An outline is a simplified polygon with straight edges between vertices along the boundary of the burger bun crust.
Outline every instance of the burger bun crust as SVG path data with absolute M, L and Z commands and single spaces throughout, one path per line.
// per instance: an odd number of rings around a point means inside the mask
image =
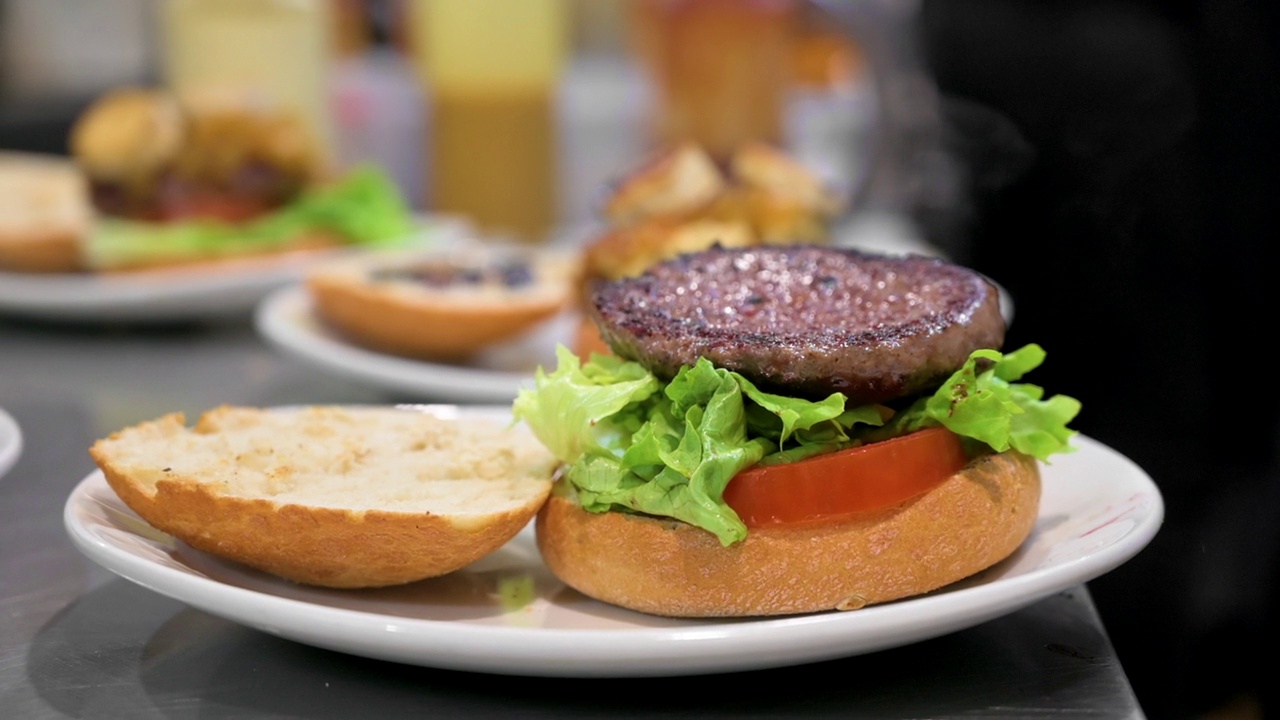
M 179 412 L 128 427 L 94 443 L 89 453 L 121 500 L 148 524 L 199 550 L 305 585 L 348 589 L 397 585 L 450 573 L 500 548 L 528 524 L 550 493 L 555 460 L 526 430 L 486 418 L 437 419 L 427 414 L 390 407 L 306 407 L 287 411 L 223 406 L 203 413 L 192 428 Z
M 893 507 L 834 520 L 754 528 L 743 541 L 725 548 L 714 534 L 679 521 L 618 512 L 591 513 L 581 508 L 571 497 L 554 493 L 536 517 L 537 543 L 547 566 L 563 583 L 594 599 L 651 614 L 676 617 L 770 616 L 854 609 L 927 593 L 980 572 L 1010 556 L 1031 535 L 1038 513 L 1042 485 L 1037 461 L 1028 455 L 1010 451 L 979 457 L 931 491 Z

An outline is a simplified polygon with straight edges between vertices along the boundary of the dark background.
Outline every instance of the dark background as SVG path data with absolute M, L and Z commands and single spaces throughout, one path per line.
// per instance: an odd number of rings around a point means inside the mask
M 1280 4 L 1269 2 L 1055 2 L 1047 0 L 924 1 L 920 29 L 928 68 L 942 95 L 943 141 L 962 165 L 967 202 L 919 213 L 934 242 L 967 250 L 969 263 L 1003 283 L 1015 299 L 1016 318 L 1005 346 L 1039 342 L 1049 355 L 1031 380 L 1084 402 L 1076 428 L 1130 456 L 1155 479 L 1166 501 L 1166 522 L 1152 544 L 1132 561 L 1089 585 L 1139 699 L 1151 718 L 1198 717 L 1224 706 L 1275 715 L 1276 579 L 1280 493 L 1276 463 L 1277 407 L 1271 376 L 1277 304 L 1276 245 L 1280 223 Z

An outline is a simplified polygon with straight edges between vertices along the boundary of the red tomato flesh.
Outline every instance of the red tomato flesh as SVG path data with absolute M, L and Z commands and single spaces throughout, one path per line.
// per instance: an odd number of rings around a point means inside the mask
M 749 528 L 788 523 L 824 520 L 889 507 L 924 493 L 964 467 L 968 460 L 959 436 L 941 426 L 917 431 L 901 437 L 816 456 L 797 462 L 748 468 L 734 477 L 725 490 L 724 499 Z
M 166 221 L 178 221 L 194 219 L 217 220 L 234 224 L 243 223 L 261 216 L 270 210 L 269 206 L 260 201 L 248 198 L 210 193 L 193 192 L 188 194 L 169 198 L 159 211 L 159 218 Z

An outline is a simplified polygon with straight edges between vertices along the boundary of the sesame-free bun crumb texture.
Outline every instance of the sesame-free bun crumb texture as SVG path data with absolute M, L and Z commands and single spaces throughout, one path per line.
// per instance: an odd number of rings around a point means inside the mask
M 89 452 L 121 500 L 148 523 L 195 548 L 299 583 L 338 588 L 393 586 L 455 571 L 501 547 L 530 521 L 549 495 L 555 461 L 524 427 L 475 415 L 446 419 L 408 408 L 318 406 L 287 409 L 264 409 L 223 406 L 205 413 L 189 428 L 181 414 L 172 414 L 121 430 L 95 443 Z
M 927 593 L 978 573 L 1011 555 L 1027 539 L 1037 519 L 1041 490 L 1039 468 L 1034 458 L 1011 451 L 979 457 L 933 490 L 889 509 L 820 523 L 784 525 L 752 529 L 744 541 L 726 548 L 709 532 L 678 521 L 618 512 L 591 513 L 582 509 L 572 498 L 555 492 L 538 515 L 537 544 L 549 569 L 567 585 L 597 600 L 656 615 L 683 617 L 766 616 L 853 609 Z

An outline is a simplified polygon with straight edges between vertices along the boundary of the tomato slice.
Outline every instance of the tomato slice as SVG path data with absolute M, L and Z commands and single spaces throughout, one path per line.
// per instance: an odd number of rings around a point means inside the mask
M 167 198 L 159 213 L 162 219 L 168 221 L 178 221 L 194 219 L 203 219 L 218 220 L 230 223 L 242 223 L 256 218 L 269 211 L 269 207 L 261 201 L 229 195 L 193 192 L 182 196 Z
M 724 499 L 749 528 L 788 523 L 822 520 L 889 507 L 923 493 L 964 467 L 968 460 L 959 436 L 941 426 L 914 432 L 904 436 L 809 458 L 798 462 L 748 468 L 733 478 L 725 489 Z

